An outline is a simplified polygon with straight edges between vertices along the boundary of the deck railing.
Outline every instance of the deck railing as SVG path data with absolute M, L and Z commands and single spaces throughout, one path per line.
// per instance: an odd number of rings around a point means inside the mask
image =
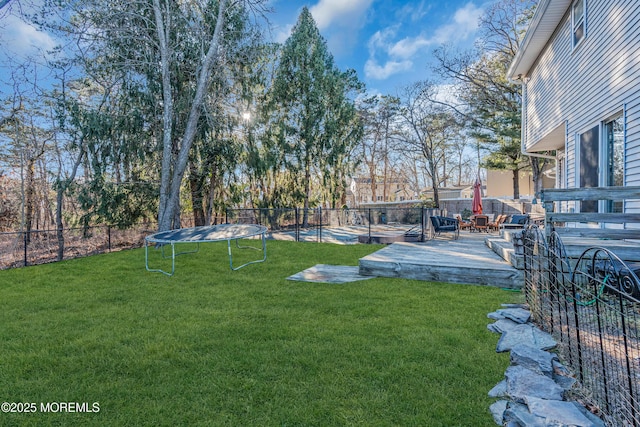
M 546 189 L 542 191 L 541 196 L 545 211 L 545 222 L 547 234 L 554 230 L 561 236 L 570 236 L 592 238 L 625 239 L 640 239 L 640 186 L 631 186 L 627 187 L 603 187 L 560 189 Z M 617 203 L 623 212 L 602 212 L 602 210 L 616 210 L 608 208 L 610 203 Z M 635 213 L 625 208 L 635 203 Z M 605 209 L 598 209 L 599 205 L 604 205 Z

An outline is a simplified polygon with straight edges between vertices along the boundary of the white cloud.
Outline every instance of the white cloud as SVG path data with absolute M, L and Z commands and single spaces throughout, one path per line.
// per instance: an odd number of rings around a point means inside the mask
M 395 42 L 399 30 L 403 27 L 397 26 L 389 27 L 374 34 L 369 41 L 369 58 L 365 66 L 365 72 L 368 78 L 385 79 L 395 74 L 412 69 L 416 55 L 423 54 L 426 48 L 442 44 L 459 42 L 468 39 L 478 28 L 478 21 L 484 11 L 470 2 L 456 11 L 450 22 L 444 23 L 429 34 L 424 31 L 418 35 L 405 37 Z M 422 1 L 415 9 L 403 8 L 402 14 L 407 14 L 412 10 L 416 13 L 407 16 L 424 15 L 430 10 Z M 386 62 L 382 61 L 376 58 L 386 58 Z
M 478 28 L 479 20 L 483 12 L 481 8 L 476 7 L 473 3 L 468 3 L 462 8 L 457 10 L 453 18 L 453 22 L 442 26 L 436 30 L 432 39 L 434 43 L 440 44 L 464 40 L 475 32 Z
M 431 45 L 434 43 L 432 41 L 421 36 L 411 38 L 406 38 L 396 43 L 391 47 L 389 51 L 389 55 L 399 58 L 408 58 L 412 56 L 417 52 L 423 48 Z
M 433 4 L 427 4 L 426 0 L 422 0 L 419 4 L 409 3 L 404 6 L 397 11 L 396 14 L 400 22 L 404 22 L 408 20 L 414 22 L 418 22 L 433 8 Z
M 284 43 L 289 37 L 293 28 L 293 24 L 288 24 L 284 26 L 276 28 L 274 36 L 274 41 L 278 43 Z
M 389 51 L 390 55 L 397 58 L 408 58 L 414 55 L 419 51 L 426 47 L 439 45 L 464 40 L 474 33 L 478 28 L 478 23 L 483 11 L 472 3 L 469 3 L 462 8 L 457 10 L 453 18 L 452 22 L 437 28 L 433 36 L 428 38 L 422 35 L 415 37 L 408 37 L 394 44 Z
M 409 70 L 414 66 L 412 62 L 407 60 L 403 61 L 388 61 L 383 65 L 379 65 L 375 60 L 370 58 L 365 64 L 364 69 L 366 77 L 378 80 L 384 80 L 395 74 Z
M 319 29 L 321 30 L 333 25 L 348 27 L 360 27 L 364 21 L 367 12 L 373 0 L 320 0 L 317 4 L 311 7 L 310 11 Z
M 16 17 L 8 14 L 5 19 L 2 40 L 3 48 L 22 56 L 25 56 L 38 51 L 43 52 L 53 49 L 56 45 L 55 40 L 47 34 L 40 31 Z
M 392 48 L 393 44 L 390 40 L 396 37 L 397 31 L 397 27 L 388 27 L 381 31 L 378 31 L 371 36 L 368 43 L 369 53 L 373 56 L 378 51 L 382 50 L 386 52 L 387 51 Z
M 367 78 L 379 80 L 384 80 L 395 74 L 411 69 L 414 63 L 406 58 L 403 60 L 389 59 L 382 65 L 376 60 L 376 56 L 390 56 L 389 52 L 393 50 L 393 44 L 391 40 L 396 37 L 398 28 L 397 27 L 389 27 L 381 31 L 377 31 L 370 39 L 368 44 L 369 52 L 369 58 L 365 64 L 364 71 Z

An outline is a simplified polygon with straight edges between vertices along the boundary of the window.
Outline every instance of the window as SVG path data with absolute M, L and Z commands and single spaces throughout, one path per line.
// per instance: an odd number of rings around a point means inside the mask
M 624 129 L 622 116 L 618 116 L 610 121 L 604 123 L 604 140 L 605 144 L 604 151 L 604 186 L 624 186 Z M 623 201 L 608 201 L 606 211 L 608 212 L 623 213 Z
M 600 128 L 599 125 L 583 133 L 578 135 L 579 163 L 579 188 L 599 187 L 599 173 L 598 175 L 600 153 L 599 132 Z M 598 202 L 594 200 L 580 202 L 580 212 L 598 212 Z
M 582 133 L 577 135 L 578 163 L 578 183 L 580 188 L 616 186 L 624 186 L 625 164 L 625 137 L 624 118 L 623 114 L 619 114 Z M 623 203 L 616 201 L 581 201 L 580 212 L 599 212 L 620 213 L 624 211 Z
M 586 0 L 575 0 L 572 5 L 572 33 L 573 47 L 575 48 L 584 38 L 586 34 L 585 16 L 585 12 L 586 8 L 585 6 Z

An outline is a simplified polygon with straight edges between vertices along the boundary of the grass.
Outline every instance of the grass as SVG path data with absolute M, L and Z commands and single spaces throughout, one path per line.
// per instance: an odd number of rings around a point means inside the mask
M 493 288 L 380 278 L 343 285 L 319 284 L 288 281 L 284 278 L 318 263 L 356 266 L 358 259 L 380 247 L 366 245 L 344 246 L 325 244 L 268 241 L 268 261 L 233 272 L 229 270 L 225 244 L 204 245 L 200 253 L 178 257 L 175 277 L 145 272 L 143 250 L 133 250 L 14 270 L 0 271 L 0 401 L 36 403 L 59 402 L 99 403 L 98 413 L 0 413 L 0 425 L 96 425 L 337 426 L 347 425 L 492 426 L 487 393 L 503 376 L 509 356 L 494 352 L 498 337 L 488 331 L 486 314 L 514 298 L 513 293 Z

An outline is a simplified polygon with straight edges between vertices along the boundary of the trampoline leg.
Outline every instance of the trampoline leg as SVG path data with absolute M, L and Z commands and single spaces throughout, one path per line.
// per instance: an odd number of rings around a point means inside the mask
M 148 247 L 149 247 L 147 239 L 145 239 L 145 266 L 147 271 L 152 272 L 159 272 L 169 276 L 173 276 L 175 271 L 175 247 L 174 243 L 171 243 L 172 253 L 172 265 L 171 272 L 167 272 L 161 269 L 153 269 L 149 267 Z M 165 259 L 164 252 L 164 245 L 162 248 L 162 258 Z
M 229 263 L 231 270 L 234 270 L 233 265 L 232 256 L 231 243 L 231 239 L 227 240 L 228 245 L 228 249 Z
M 228 244 L 228 248 L 229 260 L 231 270 L 235 271 L 248 265 L 256 263 L 264 262 L 267 256 L 266 251 L 266 237 L 265 233 L 262 233 L 262 249 L 263 255 L 262 259 L 251 261 L 241 265 L 237 267 L 233 267 L 232 253 L 231 248 L 231 239 L 227 240 Z M 238 239 L 235 239 L 236 245 L 238 248 L 242 249 L 251 248 L 249 249 L 261 250 L 257 248 L 249 246 L 242 246 L 242 247 L 238 245 Z

